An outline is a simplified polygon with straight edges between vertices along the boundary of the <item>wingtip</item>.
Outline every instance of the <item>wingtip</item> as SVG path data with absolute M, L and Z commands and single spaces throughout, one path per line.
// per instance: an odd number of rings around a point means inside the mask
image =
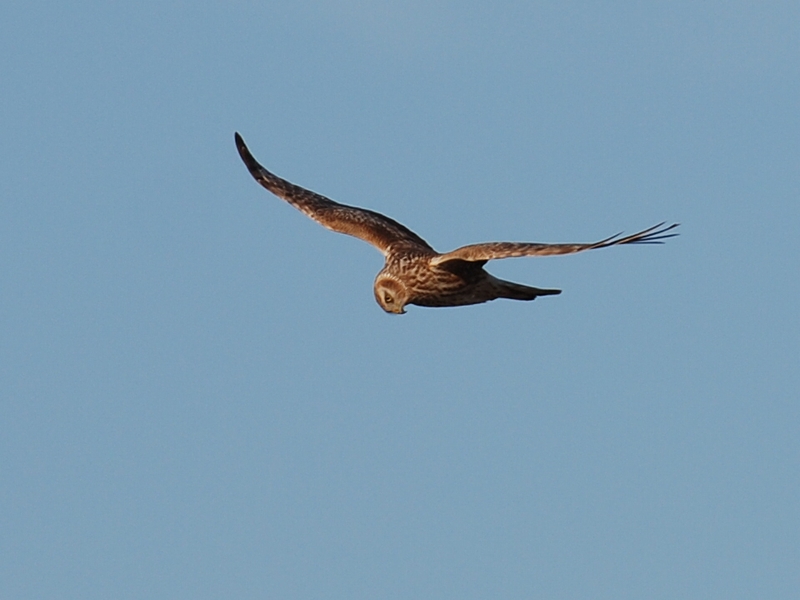
M 658 226 L 658 230 L 649 235 L 649 240 L 659 243 L 663 243 L 663 240 L 680 236 L 679 232 L 673 230 L 680 226 L 680 223 L 673 223 L 665 227 L 662 226 L 667 222 L 665 222 Z
M 667 239 L 680 235 L 672 231 L 679 226 L 679 223 L 673 223 L 666 226 L 666 221 L 658 224 L 629 237 L 625 243 L 642 244 L 662 244 Z
M 240 132 L 235 132 L 234 134 L 234 138 L 237 149 L 241 154 L 242 150 L 247 150 L 247 147 L 242 137 L 239 133 Z
M 263 168 L 256 160 L 251 153 L 245 143 L 241 135 L 236 131 L 234 137 L 238 152 L 241 158 L 250 172 L 254 174 Z

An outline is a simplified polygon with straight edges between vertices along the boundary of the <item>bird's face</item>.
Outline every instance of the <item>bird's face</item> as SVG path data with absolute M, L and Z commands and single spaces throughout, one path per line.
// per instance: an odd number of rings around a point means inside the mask
M 405 314 L 404 307 L 408 299 L 408 295 L 404 284 L 394 277 L 387 275 L 379 274 L 374 286 L 374 292 L 376 300 L 383 310 L 389 313 L 398 314 Z

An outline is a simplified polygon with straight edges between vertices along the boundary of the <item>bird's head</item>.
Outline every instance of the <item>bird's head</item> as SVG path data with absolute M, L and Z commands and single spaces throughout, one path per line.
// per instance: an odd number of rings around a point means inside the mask
M 376 300 L 383 310 L 389 313 L 398 314 L 405 314 L 404 306 L 408 303 L 408 293 L 405 285 L 395 276 L 381 272 L 376 278 L 374 286 L 374 292 Z

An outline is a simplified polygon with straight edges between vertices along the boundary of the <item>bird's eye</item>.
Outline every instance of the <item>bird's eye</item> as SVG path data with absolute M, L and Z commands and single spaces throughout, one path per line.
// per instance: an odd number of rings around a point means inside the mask
M 393 302 L 393 298 L 389 294 L 385 294 L 384 296 L 384 300 L 386 304 L 392 304 Z

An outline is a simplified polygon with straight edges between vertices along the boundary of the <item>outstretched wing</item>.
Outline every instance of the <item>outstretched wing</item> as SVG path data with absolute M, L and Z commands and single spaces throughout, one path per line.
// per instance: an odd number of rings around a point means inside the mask
M 552 244 L 503 242 L 475 244 L 462 247 L 451 252 L 436 256 L 431 261 L 431 265 L 437 265 L 453 260 L 461 260 L 473 262 L 485 262 L 489 260 L 515 257 L 532 256 L 544 256 L 576 253 L 588 250 L 626 244 L 651 244 L 662 243 L 665 239 L 677 236 L 677 233 L 667 233 L 676 228 L 678 224 L 666 226 L 664 222 L 623 238 L 621 233 L 593 243 L 579 244 Z
M 240 135 L 236 132 L 235 140 L 238 151 L 244 163 L 255 180 L 272 193 L 288 202 L 311 218 L 330 230 L 359 238 L 377 247 L 382 253 L 387 254 L 391 246 L 400 243 L 404 245 L 409 244 L 432 251 L 431 247 L 419 236 L 401 224 L 377 212 L 341 204 L 291 183 L 275 175 L 260 165 L 252 155 Z

